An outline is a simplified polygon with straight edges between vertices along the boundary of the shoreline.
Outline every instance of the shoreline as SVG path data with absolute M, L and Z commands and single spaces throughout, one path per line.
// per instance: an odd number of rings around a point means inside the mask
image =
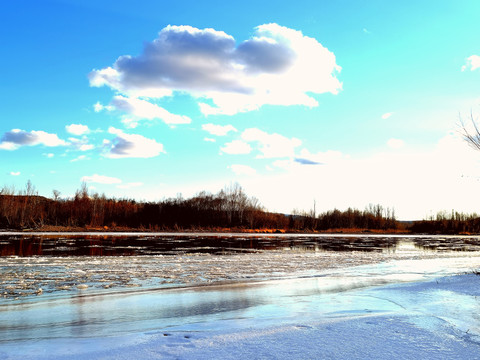
M 243 234 L 241 235 L 251 234 L 282 235 L 280 234 L 291 235 L 301 234 L 308 235 L 366 235 L 370 234 L 375 235 L 412 235 L 421 236 L 426 235 L 449 236 L 480 236 L 480 233 L 460 232 L 450 233 L 434 232 L 415 232 L 410 230 L 400 229 L 389 229 L 383 230 L 375 229 L 343 228 L 323 230 L 314 230 L 268 229 L 230 228 L 171 229 L 159 230 L 153 230 L 145 228 L 109 227 L 74 227 L 52 226 L 45 226 L 40 228 L 10 229 L 0 229 L 0 235 L 5 234 L 53 234 L 57 233 L 62 234 L 77 234 L 81 233 L 96 234 L 114 234 L 118 233 L 141 234 L 190 234 L 194 233 L 205 234 Z
M 7 232 L 14 233 L 101 233 L 120 233 L 124 232 L 131 233 L 216 233 L 221 234 L 228 233 L 251 234 L 269 234 L 273 235 L 280 234 L 364 234 L 385 234 L 389 235 L 398 234 L 415 234 L 410 231 L 402 230 L 386 230 L 368 229 L 346 228 L 334 229 L 322 231 L 304 230 L 299 231 L 280 229 L 256 229 L 232 228 L 178 229 L 154 230 L 138 228 L 127 228 L 121 227 L 115 228 L 103 227 L 105 228 L 76 227 L 47 226 L 36 229 L 29 228 L 25 229 L 0 229 L 0 234 Z
M 12 230 L 0 229 L 0 235 L 11 236 L 31 235 L 46 236 L 140 236 L 190 236 L 233 237 L 237 236 L 250 237 L 260 236 L 261 237 L 287 237 L 291 236 L 295 237 L 299 236 L 312 237 L 345 236 L 343 237 L 386 237 L 399 238 L 403 237 L 407 238 L 412 237 L 448 237 L 446 238 L 457 237 L 464 238 L 480 237 L 480 234 L 468 234 L 464 233 L 456 234 L 437 234 L 423 233 L 401 232 L 394 233 L 382 232 L 301 232 L 251 232 L 253 231 L 242 232 L 237 230 L 233 231 L 210 231 L 206 230 L 200 231 L 193 230 L 189 231 L 146 231 L 140 230 L 136 231 L 128 230 L 109 231 L 76 230 L 66 231 L 62 230 L 54 231 L 30 230 Z

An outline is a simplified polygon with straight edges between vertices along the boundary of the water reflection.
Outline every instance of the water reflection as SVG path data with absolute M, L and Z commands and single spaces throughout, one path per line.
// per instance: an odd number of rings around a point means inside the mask
M 252 294 L 245 286 L 206 288 L 202 289 L 163 291 L 104 296 L 82 296 L 69 299 L 53 300 L 32 304 L 14 304 L 0 306 L 0 343 L 12 341 L 26 341 L 65 337 L 80 338 L 96 336 L 110 336 L 133 331 L 147 331 L 201 321 L 206 317 L 227 318 L 233 314 L 238 317 L 242 317 L 242 313 L 253 307 L 257 307 L 270 302 L 272 297 L 267 295 L 260 298 L 258 290 Z
M 394 252 L 401 246 L 413 243 L 416 248 L 423 250 L 446 251 L 480 251 L 480 240 L 476 237 L 405 237 L 375 236 L 317 236 L 313 235 L 305 236 L 284 236 L 198 235 L 126 236 L 70 235 L 0 235 L 0 257 L 17 256 L 21 257 L 40 256 L 127 256 L 150 255 L 172 255 L 201 253 L 217 255 L 277 250 L 290 250 L 311 252 L 324 251 L 342 252 L 347 251 L 380 252 Z

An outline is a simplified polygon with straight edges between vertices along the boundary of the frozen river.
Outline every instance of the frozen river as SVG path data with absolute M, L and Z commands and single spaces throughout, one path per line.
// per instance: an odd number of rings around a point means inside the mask
M 437 300 L 427 290 L 416 300 L 396 284 L 415 281 L 426 281 L 480 269 L 479 237 L 304 235 L 133 234 L 48 235 L 5 233 L 0 236 L 0 295 L 0 358 L 14 359 L 67 358 L 126 358 L 146 349 L 154 352 L 144 358 L 211 358 L 208 339 L 232 340 L 223 357 L 227 358 L 229 346 L 237 346 L 245 341 L 244 351 L 262 348 L 262 343 L 253 346 L 249 334 L 255 334 L 267 341 L 295 332 L 336 324 L 333 329 L 346 325 L 345 320 L 364 329 L 365 323 L 354 323 L 360 319 L 370 318 L 374 322 L 388 315 L 397 326 L 405 314 L 410 321 L 412 305 L 417 321 L 406 335 L 431 337 L 427 332 L 444 328 L 442 316 L 428 317 L 426 313 L 436 311 L 449 318 L 448 337 L 464 330 L 469 336 L 467 351 L 480 351 L 477 342 L 480 304 L 473 296 L 450 298 L 444 294 Z M 189 352 L 194 344 L 207 352 Z M 380 320 L 378 330 L 386 325 Z M 275 356 L 262 358 L 281 358 L 285 355 Z
M 428 274 L 437 276 L 476 269 L 480 245 L 479 237 L 462 237 L 416 236 L 284 234 L 280 235 L 244 234 L 205 234 L 131 233 L 51 234 L 0 233 L 0 301 L 37 301 L 47 298 L 80 296 L 120 291 L 135 291 L 139 289 L 155 289 L 290 278 L 335 276 L 340 279 L 351 276 L 362 282 L 401 280 Z M 359 265 L 374 265 L 371 270 L 360 270 Z

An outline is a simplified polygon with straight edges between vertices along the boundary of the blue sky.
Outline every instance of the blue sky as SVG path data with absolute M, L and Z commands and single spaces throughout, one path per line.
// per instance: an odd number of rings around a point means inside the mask
M 289 3 L 246 1 L 236 4 L 217 1 L 20 1 L 5 2 L 0 17 L 2 44 L 0 88 L 2 103 L 0 127 L 0 184 L 22 189 L 30 179 L 41 195 L 50 196 L 55 188 L 68 198 L 85 181 L 91 190 L 111 196 L 156 200 L 182 193 L 186 197 L 202 190 L 216 192 L 233 181 L 241 184 L 249 195 L 256 196 L 267 209 L 274 211 L 310 210 L 315 199 L 318 210 L 360 208 L 374 202 L 394 208 L 402 219 L 422 218 L 440 210 L 479 211 L 480 154 L 468 147 L 458 134 L 458 115 L 467 120 L 471 111 L 476 117 L 480 107 L 480 52 L 479 1 L 298 1 Z

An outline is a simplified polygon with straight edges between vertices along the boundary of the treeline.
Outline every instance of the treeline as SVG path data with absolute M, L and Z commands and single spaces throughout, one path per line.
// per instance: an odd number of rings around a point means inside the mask
M 247 196 L 241 186 L 237 184 L 230 185 L 216 193 L 201 192 L 187 200 L 180 196 L 155 202 L 138 201 L 130 199 L 108 198 L 104 195 L 89 192 L 86 183 L 82 185 L 72 198 L 62 198 L 55 189 L 51 198 L 40 196 L 34 186 L 29 181 L 23 189 L 16 192 L 13 188 L 4 186 L 0 191 L 0 229 L 46 229 L 54 227 L 68 229 L 93 229 L 159 231 L 242 229 L 292 231 L 321 231 L 376 230 L 388 232 L 393 231 L 410 231 L 416 233 L 440 233 L 447 234 L 470 233 L 480 233 L 480 217 L 475 214 L 449 213 L 442 212 L 429 219 L 408 224 L 397 220 L 393 209 L 385 208 L 380 205 L 369 205 L 364 211 L 350 208 L 345 211 L 333 210 L 316 215 L 315 208 L 309 212 L 294 211 L 289 215 L 267 212 L 256 198 Z
M 54 226 L 70 228 L 124 228 L 150 230 L 210 229 L 223 228 L 250 228 L 255 229 L 284 227 L 288 222 L 285 215 L 266 212 L 256 198 L 247 196 L 242 188 L 237 184 L 226 187 L 215 194 L 202 192 L 191 198 L 185 200 L 180 196 L 156 202 L 140 202 L 129 199 L 108 198 L 104 195 L 89 192 L 84 183 L 72 198 L 62 199 L 59 192 L 54 190 L 52 198 L 40 197 L 34 186 L 28 181 L 26 188 L 16 193 L 13 188 L 3 187 L 0 191 L 0 228 L 17 229 L 31 228 L 36 229 L 48 226 Z
M 292 217 L 290 225 L 291 228 L 297 230 L 308 228 L 318 231 L 324 231 L 334 229 L 354 229 L 377 230 L 405 230 L 403 224 L 397 221 L 395 217 L 395 211 L 389 208 L 385 208 L 380 205 L 374 205 L 370 204 L 363 212 L 357 209 L 348 208 L 345 212 L 336 209 L 322 213 L 316 216 L 314 209 L 309 213 L 304 213 L 300 216 Z
M 475 234 L 480 233 L 480 216 L 475 213 L 471 214 L 466 214 L 452 210 L 451 212 L 442 211 L 431 217 L 425 220 L 414 222 L 411 227 L 411 231 L 417 233 L 442 234 Z
M 0 228 L 13 229 L 39 229 L 49 227 L 104 229 L 132 229 L 157 231 L 178 230 L 253 229 L 276 229 L 282 231 L 318 231 L 343 228 L 372 229 L 386 230 L 391 229 L 398 229 L 399 225 L 395 218 L 393 210 L 385 209 L 379 205 L 370 206 L 363 211 L 352 209 L 345 211 L 334 210 L 316 216 L 315 211 L 308 213 L 295 212 L 290 215 L 269 212 L 264 209 L 256 198 L 247 196 L 240 185 L 234 184 L 226 187 L 215 194 L 202 192 L 188 199 L 179 196 L 156 202 L 140 202 L 129 199 L 116 199 L 89 192 L 84 183 L 72 198 L 61 198 L 59 192 L 54 189 L 52 198 L 40 197 L 34 186 L 29 181 L 24 189 L 17 192 L 12 188 L 4 187 L 0 190 Z

